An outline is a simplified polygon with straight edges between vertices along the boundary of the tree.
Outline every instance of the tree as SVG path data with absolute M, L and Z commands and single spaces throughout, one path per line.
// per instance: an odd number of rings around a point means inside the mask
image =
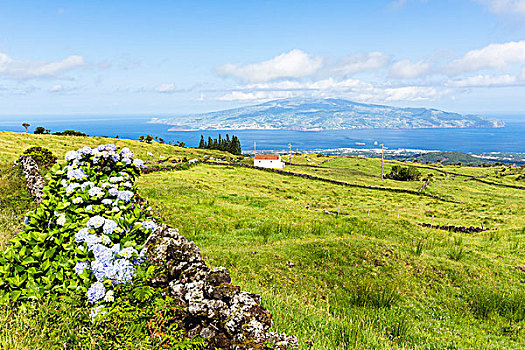
M 139 137 L 139 141 L 142 142 L 144 141 L 144 135 L 140 135 Z
M 202 134 L 201 137 L 199 145 L 198 149 L 199 148 L 202 148 L 200 149 L 206 148 L 206 144 L 203 136 Z
M 387 178 L 399 181 L 414 181 L 419 180 L 420 176 L 421 178 L 421 173 L 414 167 L 403 167 L 399 166 L 395 165 L 397 166 L 393 166 L 390 173 L 386 175 Z
M 153 141 L 153 137 L 152 136 L 148 134 L 147 136 L 146 134 L 145 142 L 147 143 L 151 143 Z
M 30 125 L 29 123 L 25 122 L 21 124 L 23 125 L 22 126 L 25 128 L 26 132 L 27 134 L 28 132 L 28 128 Z
M 35 134 L 45 134 L 46 130 L 44 127 L 39 126 L 35 128 L 34 133 Z

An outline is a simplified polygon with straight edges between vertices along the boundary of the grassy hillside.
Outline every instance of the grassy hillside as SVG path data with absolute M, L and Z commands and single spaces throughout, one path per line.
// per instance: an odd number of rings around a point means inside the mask
M 63 136 L 26 134 L 24 133 L 0 132 L 0 169 L 9 167 L 21 154 L 26 149 L 33 146 L 40 146 L 52 150 L 61 160 L 67 151 L 79 148 L 85 146 L 95 147 L 101 144 L 113 143 L 121 147 L 128 147 L 133 150 L 136 156 L 146 161 L 156 161 L 171 157 L 201 158 L 203 155 L 207 155 L 217 157 L 233 157 L 229 153 L 213 150 L 208 150 L 193 148 L 186 148 L 178 147 L 166 144 L 161 144 L 154 141 L 150 144 L 142 142 L 131 140 L 97 137 Z M 148 151 L 153 154 L 150 157 Z
M 245 290 L 261 294 L 265 305 L 273 313 L 276 330 L 298 335 L 303 349 L 522 349 L 525 345 L 525 292 L 522 284 L 525 280 L 525 191 L 499 185 L 522 183 L 516 179 L 523 171 L 498 168 L 442 167 L 438 169 L 465 175 L 447 175 L 432 169 L 419 169 L 425 178 L 431 173 L 435 179 L 424 191 L 443 197 L 446 201 L 405 193 L 349 187 L 302 178 L 227 165 L 197 164 L 186 170 L 160 172 L 144 175 L 138 181 L 140 194 L 149 200 L 170 225 L 177 227 L 189 239 L 195 241 L 211 264 L 226 266 L 232 273 L 233 280 Z M 375 159 L 335 158 L 323 163 L 323 156 L 310 160 L 292 159 L 297 164 L 317 163 L 321 168 L 293 166 L 284 169 L 352 183 L 418 191 L 424 181 L 404 182 L 380 179 L 380 161 Z M 57 311 L 30 315 L 8 311 L 4 306 L 2 317 L 16 320 L 0 329 L 0 342 L 11 344 L 12 348 L 32 348 L 26 344 L 47 343 L 49 348 L 59 347 L 42 335 L 47 328 L 56 326 Z M 6 168 L 26 148 L 33 144 L 47 147 L 60 156 L 70 149 L 86 145 L 94 146 L 109 139 L 0 133 L 0 144 L 10 145 L 0 150 L 0 168 Z M 2 171 L 0 178 L 0 195 L 18 199 L 23 205 L 0 205 L 0 234 L 4 240 L 19 229 L 22 212 L 30 206 L 18 176 Z M 152 152 L 155 157 L 199 157 L 215 152 L 122 140 L 110 140 L 146 158 L 146 152 Z M 463 234 L 422 227 L 417 224 L 429 223 L 462 226 L 483 226 L 491 230 L 478 233 Z M 80 327 L 78 331 L 94 349 L 97 345 L 97 334 Z M 54 340 L 73 336 L 63 328 L 59 326 Z M 72 329 L 75 318 L 70 315 L 60 321 Z M 468 176 L 481 176 L 491 184 L 474 181 Z M 17 339 L 7 339 L 8 329 L 18 335 Z M 385 164 L 385 174 L 396 163 Z M 226 154 L 216 153 L 214 157 L 226 158 Z

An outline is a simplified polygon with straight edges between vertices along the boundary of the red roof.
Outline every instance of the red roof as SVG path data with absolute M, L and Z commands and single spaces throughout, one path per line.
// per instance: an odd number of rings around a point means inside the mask
M 262 160 L 279 160 L 279 155 L 267 154 L 256 154 L 255 157 L 255 159 Z

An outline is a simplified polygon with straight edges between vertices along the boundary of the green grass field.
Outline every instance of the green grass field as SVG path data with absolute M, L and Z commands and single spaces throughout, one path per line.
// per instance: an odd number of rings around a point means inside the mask
M 467 175 L 447 176 L 431 169 L 420 169 L 424 178 L 431 174 L 436 179 L 424 190 L 450 201 L 443 201 L 414 194 L 349 187 L 319 181 L 228 165 L 197 164 L 186 170 L 158 172 L 144 175 L 138 181 L 139 191 L 165 219 L 168 224 L 179 229 L 188 239 L 194 240 L 211 266 L 224 266 L 231 270 L 233 281 L 245 290 L 261 294 L 265 305 L 274 315 L 274 330 L 298 336 L 302 349 L 521 349 L 525 347 L 525 262 L 525 191 L 501 186 L 497 184 L 525 185 L 525 181 L 517 181 L 520 169 L 444 166 L 439 169 Z M 63 312 L 60 323 L 56 324 L 58 307 L 47 307 L 33 315 L 4 307 L 0 317 L 14 321 L 2 325 L 0 341 L 9 348 L 53 348 L 73 335 L 65 329 L 75 329 L 87 339 L 85 348 L 97 348 L 97 333 L 77 324 L 73 311 Z M 217 152 L 122 140 L 0 133 L 0 144 L 5 145 L 0 152 L 0 168 L 7 168 L 24 149 L 32 145 L 48 147 L 60 157 L 69 149 L 111 141 L 127 147 L 147 160 L 146 152 L 152 152 L 156 161 L 161 157 L 201 157 L 205 154 L 223 158 L 228 156 Z M 289 166 L 284 169 L 352 183 L 395 189 L 418 190 L 425 181 L 405 182 L 380 179 L 380 159 L 335 158 L 315 168 Z M 20 229 L 23 212 L 31 207 L 19 176 L 12 171 L 0 173 L 0 193 L 6 200 L 0 203 L 0 233 L 3 244 Z M 462 234 L 418 226 L 430 222 L 437 224 L 463 226 L 483 226 L 490 230 L 478 233 Z M 482 178 L 496 184 L 487 184 L 471 180 L 468 176 L 498 175 L 511 173 L 507 176 Z M 307 164 L 310 157 L 297 156 L 290 159 L 297 164 Z M 42 335 L 51 327 L 57 327 L 54 337 Z M 310 164 L 320 164 L 327 157 L 316 157 Z M 395 162 L 387 162 L 384 170 L 388 173 Z

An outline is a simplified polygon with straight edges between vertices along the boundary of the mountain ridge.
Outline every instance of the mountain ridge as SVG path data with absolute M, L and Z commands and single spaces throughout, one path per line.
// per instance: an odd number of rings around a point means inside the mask
M 367 104 L 341 99 L 330 98 L 324 99 L 313 99 L 292 98 L 269 101 L 261 104 L 175 118 L 152 118 L 151 123 L 174 125 L 169 131 L 192 130 L 222 130 L 275 129 L 314 131 L 321 130 L 375 128 L 462 128 L 501 127 L 505 125 L 503 121 L 472 114 L 465 115 L 431 108 L 397 107 L 383 105 Z

